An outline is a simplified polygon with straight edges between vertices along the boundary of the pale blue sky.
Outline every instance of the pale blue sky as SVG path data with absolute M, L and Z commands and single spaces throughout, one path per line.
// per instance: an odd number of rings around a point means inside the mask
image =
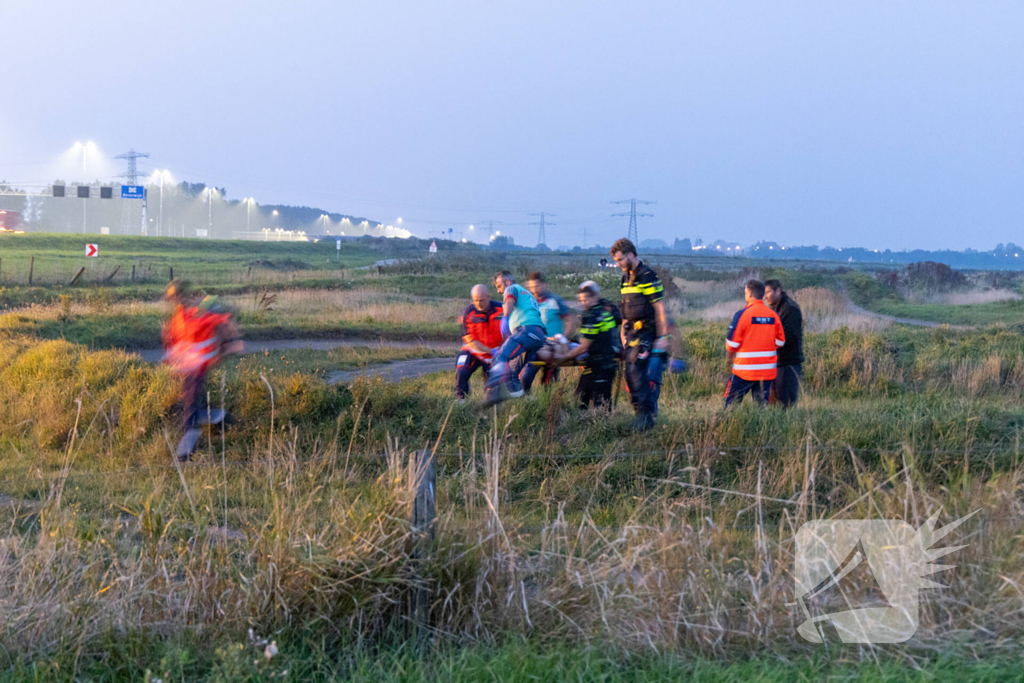
M 57 171 L 70 180 L 81 166 L 65 153 L 76 140 L 91 139 L 109 156 L 133 147 L 153 153 L 151 167 L 168 167 L 177 178 L 226 186 L 230 197 L 255 196 L 260 202 L 305 204 L 390 221 L 401 215 L 417 233 L 494 218 L 521 243 L 537 240 L 526 212 L 557 212 L 549 245 L 577 243 L 585 223 L 590 241 L 608 243 L 626 230 L 609 201 L 634 196 L 658 201 L 641 225 L 641 237 L 726 238 L 747 245 L 763 237 L 793 244 L 904 248 L 983 247 L 1024 237 L 1024 4 L 1017 2 L 517 2 L 102 2 L 0 2 L 4 70 L 0 117 L 0 179 L 46 182 Z M 97 158 L 90 168 L 110 174 L 122 170 Z

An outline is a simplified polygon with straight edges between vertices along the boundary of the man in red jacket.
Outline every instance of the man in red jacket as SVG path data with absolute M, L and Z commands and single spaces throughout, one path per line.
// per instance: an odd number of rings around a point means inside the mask
M 727 357 L 732 367 L 732 376 L 725 392 L 725 407 L 735 402 L 741 402 L 744 396 L 752 391 L 756 402 L 760 405 L 767 405 L 770 386 L 777 373 L 777 352 L 785 343 L 785 337 L 781 321 L 777 313 L 763 303 L 765 285 L 760 281 L 752 279 L 746 283 L 745 292 L 746 307 L 736 313 L 728 330 L 726 339 Z
M 482 370 L 485 384 L 489 376 L 493 352 L 502 344 L 501 322 L 503 317 L 503 308 L 501 303 L 491 299 L 486 285 L 479 284 L 472 287 L 471 294 L 473 303 L 466 308 L 460 319 L 464 344 L 458 355 L 456 371 L 456 396 L 462 402 L 469 394 L 469 384 L 471 376 L 478 368 Z

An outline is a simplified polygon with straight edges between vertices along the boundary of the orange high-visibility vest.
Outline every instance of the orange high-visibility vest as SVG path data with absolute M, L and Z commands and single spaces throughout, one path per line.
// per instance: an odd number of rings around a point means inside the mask
M 166 352 L 166 362 L 179 374 L 199 374 L 204 373 L 219 360 L 222 341 L 218 328 L 230 319 L 230 315 L 199 311 L 197 307 L 187 308 L 179 306 L 165 327 L 163 335 Z
M 733 374 L 743 379 L 754 381 L 775 379 L 777 371 L 777 349 L 785 345 L 785 338 L 781 321 L 778 314 L 759 300 L 736 313 L 728 330 L 726 342 L 728 349 L 735 352 L 733 367 Z

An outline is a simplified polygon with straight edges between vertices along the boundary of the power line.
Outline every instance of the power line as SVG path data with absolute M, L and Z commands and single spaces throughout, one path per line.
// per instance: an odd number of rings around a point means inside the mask
M 138 152 L 132 149 L 127 152 L 113 158 L 126 160 L 128 165 L 126 173 L 124 175 L 128 185 L 138 185 L 138 179 L 137 160 L 140 158 L 149 158 L 149 153 Z M 128 201 L 122 201 L 122 213 L 121 230 L 122 234 L 133 234 L 132 225 L 134 222 L 134 206 L 132 202 Z M 145 220 L 144 214 L 142 219 Z
M 643 213 L 637 213 L 637 204 L 655 204 L 655 201 L 639 200 L 635 198 L 625 200 L 612 201 L 613 204 L 630 204 L 630 211 L 627 213 L 622 213 L 612 214 L 612 217 L 621 217 L 628 216 L 630 219 L 627 237 L 634 245 L 638 245 L 639 241 L 638 238 L 637 217 L 653 217 L 653 214 Z
M 532 216 L 539 216 L 539 222 L 531 222 L 530 225 L 538 225 L 539 227 L 538 245 L 542 245 L 546 246 L 546 233 L 545 229 L 546 225 L 545 219 L 548 216 L 553 216 L 558 215 L 542 212 L 538 213 L 532 213 L 527 215 Z M 546 224 L 549 225 L 556 225 L 556 223 L 551 222 Z

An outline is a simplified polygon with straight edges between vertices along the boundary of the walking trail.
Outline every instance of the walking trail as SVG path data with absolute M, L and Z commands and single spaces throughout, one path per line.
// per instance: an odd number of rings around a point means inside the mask
M 870 311 L 853 303 L 847 296 L 847 305 L 849 310 L 854 313 L 900 324 L 930 328 L 945 327 L 952 329 L 967 330 L 974 329 L 974 326 L 964 325 L 949 324 L 910 318 L 904 318 Z
M 292 339 L 288 340 L 245 341 L 242 354 L 296 350 L 309 350 L 326 351 L 338 348 L 366 347 L 373 348 L 423 348 L 452 352 L 450 357 L 405 360 L 371 365 L 362 368 L 330 372 L 325 379 L 331 384 L 352 382 L 356 377 L 377 375 L 389 381 L 397 381 L 453 369 L 455 356 L 460 346 L 449 342 L 397 340 L 339 339 L 332 340 L 318 339 Z M 150 349 L 135 352 L 147 363 L 158 363 L 163 357 L 163 349 Z

